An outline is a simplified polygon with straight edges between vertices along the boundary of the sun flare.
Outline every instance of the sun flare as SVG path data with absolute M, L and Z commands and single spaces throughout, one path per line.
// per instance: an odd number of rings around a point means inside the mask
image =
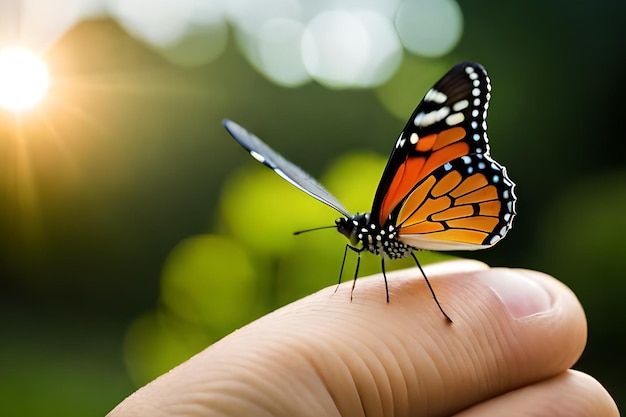
M 36 55 L 32 52 L 22 47 L 10 47 L 0 51 L 0 107 L 9 110 L 17 111 L 24 110 L 34 107 L 45 95 L 49 86 L 50 80 L 48 70 L 46 64 Z

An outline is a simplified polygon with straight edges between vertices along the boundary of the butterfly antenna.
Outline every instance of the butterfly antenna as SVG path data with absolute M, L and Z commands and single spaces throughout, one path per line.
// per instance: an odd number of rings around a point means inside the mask
M 453 322 L 443 309 L 439 302 L 431 285 L 418 260 L 414 253 L 412 252 L 411 251 L 411 255 L 415 261 L 424 278 L 436 304 L 441 312 L 447 320 L 448 322 L 453 323 Z
M 331 225 L 329 226 L 325 226 L 308 229 L 303 230 L 294 232 L 294 233 L 292 234 L 297 235 L 304 233 L 314 231 L 325 229 L 333 228 L 337 227 L 335 225 Z

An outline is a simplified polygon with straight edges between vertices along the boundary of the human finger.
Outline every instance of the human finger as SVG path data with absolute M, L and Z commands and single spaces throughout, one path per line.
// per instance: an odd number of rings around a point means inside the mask
M 184 409 L 199 413 L 218 410 L 224 415 L 448 415 L 517 388 L 549 378 L 566 370 L 576 361 L 585 344 L 586 326 L 582 308 L 571 291 L 554 279 L 533 271 L 492 269 L 475 262 L 461 261 L 430 266 L 426 272 L 439 298 L 454 321 L 451 325 L 441 316 L 416 268 L 388 274 L 391 302 L 384 302 L 384 287 L 381 275 L 359 279 L 352 303 L 350 299 L 351 283 L 343 284 L 335 294 L 333 288 L 327 288 L 265 316 L 225 338 L 132 396 L 116 410 L 115 416 L 138 415 L 124 412 L 138 405 L 180 411 Z
M 481 403 L 453 416 L 456 417 L 500 417 L 505 415 L 509 417 L 619 417 L 619 411 L 613 399 L 602 385 L 592 377 L 579 371 L 569 370 L 556 376 L 515 390 Z

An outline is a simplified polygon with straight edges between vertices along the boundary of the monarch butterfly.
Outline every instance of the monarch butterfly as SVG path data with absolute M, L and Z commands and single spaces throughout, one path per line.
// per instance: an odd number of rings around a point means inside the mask
M 484 68 L 476 62 L 461 62 L 455 66 L 430 89 L 414 111 L 395 143 L 377 189 L 370 212 L 351 215 L 338 200 L 311 176 L 273 150 L 257 137 L 236 123 L 226 119 L 223 123 L 228 132 L 257 160 L 272 169 L 280 176 L 301 190 L 344 215 L 335 221 L 336 229 L 349 239 L 344 251 L 344 264 L 348 248 L 358 253 L 357 266 L 352 287 L 354 291 L 362 251 L 366 250 L 381 257 L 381 266 L 385 282 L 387 302 L 389 298 L 384 255 L 394 260 L 412 256 L 421 272 L 438 307 L 447 320 L 452 322 L 441 306 L 413 250 L 476 250 L 490 247 L 502 239 L 510 229 L 515 213 L 514 183 L 509 179 L 505 168 L 490 157 L 485 121 L 491 95 L 491 83 Z

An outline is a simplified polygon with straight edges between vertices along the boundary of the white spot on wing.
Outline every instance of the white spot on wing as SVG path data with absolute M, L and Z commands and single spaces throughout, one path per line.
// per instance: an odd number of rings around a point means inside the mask
M 414 120 L 414 125 L 420 127 L 424 127 L 429 126 L 442 120 L 450 114 L 450 108 L 446 106 L 441 108 L 437 110 L 434 110 L 428 113 L 424 113 L 422 112 L 417 115 Z
M 429 101 L 434 102 L 440 104 L 442 104 L 447 100 L 447 96 L 443 93 L 434 89 L 431 88 L 427 93 L 424 98 L 425 101 Z
M 464 121 L 465 117 L 462 113 L 455 113 L 448 116 L 445 120 L 445 122 L 450 126 L 452 126 L 460 123 Z
M 462 110 L 468 107 L 469 105 L 469 101 L 466 99 L 459 101 L 452 106 L 452 110 L 457 112 Z
M 410 136 L 410 143 L 414 145 L 417 144 L 417 143 L 419 139 L 419 135 L 418 137 L 417 133 L 413 132 Z
M 278 168 L 274 168 L 274 171 L 281 177 L 290 183 L 295 185 L 297 186 L 291 178 L 285 174 L 282 170 Z
M 250 154 L 253 158 L 262 163 L 265 163 L 266 160 L 265 157 L 258 153 L 254 151 L 249 151 Z

